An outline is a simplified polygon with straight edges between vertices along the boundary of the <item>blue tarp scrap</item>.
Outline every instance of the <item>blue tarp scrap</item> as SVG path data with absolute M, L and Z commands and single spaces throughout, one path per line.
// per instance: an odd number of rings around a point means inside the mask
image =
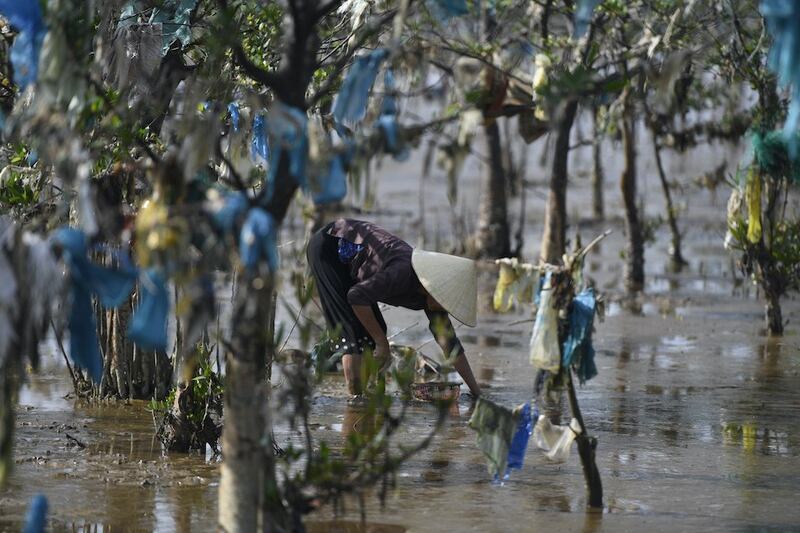
M 111 268 L 93 264 L 88 259 L 88 242 L 83 232 L 73 228 L 60 228 L 53 233 L 52 241 L 61 247 L 69 270 L 71 285 L 72 304 L 69 319 L 70 341 L 70 355 L 77 366 L 87 370 L 94 381 L 99 384 L 102 374 L 102 359 L 96 334 L 96 323 L 91 298 L 92 294 L 96 295 L 103 306 L 113 308 L 123 303 L 129 297 L 137 277 L 136 270 L 122 262 L 121 268 Z
M 279 258 L 277 250 L 277 224 L 272 216 L 264 209 L 256 207 L 250 210 L 241 229 L 239 245 L 241 261 L 248 271 L 254 272 L 262 260 L 266 260 L 271 271 L 276 272 L 279 265 Z
M 13 28 L 18 31 L 10 51 L 10 60 L 13 70 L 13 80 L 22 89 L 35 82 L 38 76 L 39 57 L 46 30 L 38 0 L 0 0 L 0 15 L 7 19 Z
M 598 374 L 594 360 L 595 353 L 591 338 L 596 307 L 596 297 L 593 289 L 589 288 L 576 295 L 572 302 L 569 317 L 569 331 L 562 348 L 562 369 L 572 365 L 581 384 Z
M 368 53 L 357 56 L 354 60 L 347 73 L 339 91 L 334 100 L 332 113 L 336 123 L 349 125 L 354 125 L 365 117 L 369 93 L 374 83 L 381 64 L 388 55 L 388 50 L 384 48 L 379 48 Z
M 159 269 L 152 268 L 143 272 L 139 282 L 140 298 L 140 304 L 134 312 L 128 330 L 128 337 L 143 349 L 162 351 L 167 351 L 167 328 L 169 308 L 169 295 L 165 278 Z
M 768 64 L 773 71 L 777 73 L 780 85 L 791 89 L 791 100 L 786 120 L 784 124 L 784 132 L 791 157 L 795 160 L 798 154 L 798 140 L 797 130 L 800 125 L 800 0 L 762 0 L 759 6 L 760 11 L 766 21 L 769 32 L 772 38 L 772 43 L 768 58 Z

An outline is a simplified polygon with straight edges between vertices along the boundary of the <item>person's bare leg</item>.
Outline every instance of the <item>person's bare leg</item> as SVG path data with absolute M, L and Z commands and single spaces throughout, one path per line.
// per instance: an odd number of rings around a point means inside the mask
M 468 387 L 473 396 L 478 397 L 481 393 L 479 385 L 475 379 L 469 363 L 465 354 L 462 352 L 456 359 L 453 365 Z
M 345 354 L 342 358 L 343 371 L 347 387 L 350 394 L 357 395 L 362 393 L 361 378 L 361 358 L 360 354 Z

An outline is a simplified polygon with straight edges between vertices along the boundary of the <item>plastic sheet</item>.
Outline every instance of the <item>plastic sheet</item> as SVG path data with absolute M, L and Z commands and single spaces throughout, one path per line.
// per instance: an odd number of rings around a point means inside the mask
M 289 172 L 301 187 L 306 187 L 305 165 L 308 154 L 307 124 L 308 120 L 305 112 L 277 101 L 273 103 L 265 120 L 269 144 L 269 170 L 266 186 L 267 190 L 266 201 L 271 200 L 281 158 L 285 152 L 289 158 Z
M 445 22 L 454 17 L 458 17 L 467 14 L 469 10 L 465 0 L 429 0 L 427 4 L 431 14 L 441 22 Z
M 266 127 L 266 119 L 263 113 L 257 113 L 253 121 L 253 133 L 251 145 L 251 154 L 256 163 L 266 165 L 269 160 L 270 153 Z
M 40 7 L 39 2 L 34 0 L 0 0 L 0 12 L 19 33 L 15 38 L 10 51 L 10 60 L 13 70 L 14 81 L 21 89 L 37 81 L 40 52 L 46 31 Z
M 517 427 L 517 423 L 511 411 L 498 405 L 480 396 L 469 422 L 469 426 L 478 432 L 478 445 L 487 460 L 487 467 L 490 475 L 495 479 L 505 474 L 511 441 Z
M 338 124 L 354 125 L 363 119 L 366 113 L 369 92 L 377 76 L 378 70 L 382 62 L 388 55 L 388 49 L 380 48 L 368 53 L 357 56 L 354 60 L 346 75 L 338 94 L 336 95 L 333 106 L 332 113 L 335 120 Z
M 541 369 L 556 372 L 560 370 L 561 356 L 558 338 L 558 312 L 553 305 L 552 300 L 553 291 L 551 286 L 552 280 L 552 273 L 546 272 L 541 290 L 539 305 L 530 341 L 530 360 L 533 365 Z
M 509 260 L 499 260 L 500 269 L 497 282 L 493 296 L 493 307 L 496 312 L 509 312 L 515 305 L 523 303 L 529 303 L 532 301 L 535 276 L 533 272 L 526 271 L 521 265 L 516 258 Z
M 277 226 L 272 216 L 261 208 L 254 208 L 249 211 L 240 233 L 240 257 L 242 262 L 249 271 L 255 271 L 262 260 L 266 260 L 271 272 L 277 272 L 279 261 L 276 243 L 276 236 Z
M 140 291 L 140 305 L 134 312 L 128 331 L 128 337 L 136 343 L 139 347 L 150 350 L 167 351 L 167 326 L 169 307 L 169 296 L 165 277 L 156 269 L 152 268 L 147 270 L 142 274 L 139 285 Z
M 540 415 L 533 431 L 533 436 L 534 442 L 538 447 L 546 452 L 546 457 L 553 462 L 566 462 L 570 455 L 571 446 L 574 441 L 581 431 L 577 420 L 573 418 L 568 426 L 553 425 L 547 416 Z
M 161 24 L 163 37 L 162 55 L 166 55 L 173 43 L 179 40 L 183 47 L 187 45 L 191 42 L 191 13 L 197 3 L 197 0 L 165 0 L 160 8 L 154 10 L 150 20 L 152 24 Z
M 231 124 L 234 131 L 238 132 L 240 128 L 240 123 L 241 117 L 239 105 L 235 102 L 230 102 L 227 107 L 228 112 L 231 118 Z
M 569 317 L 569 330 L 563 346 L 562 355 L 562 363 L 563 367 L 573 366 L 581 383 L 597 375 L 597 370 L 594 361 L 595 352 L 592 343 L 591 337 L 596 307 L 596 301 L 594 290 L 590 288 L 583 291 L 574 297 L 571 306 Z

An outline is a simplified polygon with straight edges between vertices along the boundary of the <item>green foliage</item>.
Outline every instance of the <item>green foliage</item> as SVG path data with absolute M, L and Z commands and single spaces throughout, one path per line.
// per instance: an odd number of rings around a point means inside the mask
M 33 205 L 38 202 L 40 192 L 36 186 L 32 185 L 28 176 L 9 168 L 9 177 L 0 186 L 0 205 L 10 207 L 16 207 Z

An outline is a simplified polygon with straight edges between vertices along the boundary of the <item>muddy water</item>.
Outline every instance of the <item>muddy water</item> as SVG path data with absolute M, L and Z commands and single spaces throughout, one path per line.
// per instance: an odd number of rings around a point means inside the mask
M 588 259 L 586 272 L 607 295 L 607 320 L 597 325 L 595 337 L 599 375 L 578 391 L 588 430 L 599 439 L 597 458 L 604 485 L 606 507 L 602 513 L 587 513 L 581 468 L 575 453 L 565 465 L 555 465 L 531 447 L 524 467 L 502 485 L 492 485 L 468 422 L 472 405 L 463 398 L 434 443 L 403 467 L 383 509 L 375 497 L 366 499 L 369 526 L 360 526 L 356 502 L 348 502 L 346 516 L 335 517 L 329 508 L 309 517 L 312 531 L 543 531 L 549 528 L 590 531 L 800 529 L 800 334 L 800 304 L 786 300 L 787 336 L 772 341 L 761 335 L 763 310 L 754 288 L 739 277 L 723 247 L 725 197 L 689 187 L 680 198 L 688 207 L 682 218 L 689 267 L 675 274 L 664 261 L 669 236 L 662 227 L 647 251 L 647 294 L 630 302 L 621 297 L 623 236 L 615 182 L 608 185 L 610 221 L 591 224 L 583 214 L 590 205 L 578 151 L 570 197 L 572 228 L 588 239 L 608 226 L 616 231 Z M 69 382 L 56 357 L 22 390 L 17 427 L 16 468 L 9 485 L 0 494 L 0 530 L 17 530 L 27 500 L 38 491 L 50 497 L 53 530 L 114 530 L 214 531 L 219 466 L 211 457 L 163 454 L 154 436 L 153 420 L 144 403 L 89 406 L 68 400 Z M 531 397 L 533 370 L 527 363 L 526 347 L 531 325 L 527 311 L 498 316 L 486 310 L 492 275 L 484 274 L 480 327 L 458 330 L 477 375 L 491 399 L 512 407 Z M 394 210 L 371 217 L 414 242 L 418 233 L 416 183 L 418 164 L 384 166 L 378 186 L 379 203 Z M 339 448 L 351 431 L 368 431 L 371 423 L 358 408 L 347 403 L 340 376 L 329 376 L 316 395 L 312 419 L 315 436 Z M 443 176 L 435 175 L 426 186 L 425 234 L 430 247 L 435 233 L 445 246 L 451 234 Z M 544 204 L 541 187 L 529 190 L 525 253 L 531 258 L 537 250 Z M 669 161 L 669 172 L 688 178 L 710 169 L 730 152 L 725 149 L 704 157 Z M 430 429 L 434 414 L 430 405 L 413 404 L 410 421 L 399 440 L 412 444 Z M 459 192 L 467 222 L 475 208 L 477 166 L 469 164 Z M 661 209 L 660 191 L 645 161 L 641 191 L 648 199 L 648 215 Z M 421 319 L 421 314 L 389 308 L 384 312 L 392 334 Z M 404 344 L 419 345 L 430 336 L 423 323 L 393 339 Z M 280 444 L 298 437 L 279 426 L 276 436 Z M 438 355 L 429 343 L 423 351 Z M 617 172 L 611 159 L 608 176 Z M 530 179 L 541 180 L 535 168 Z

